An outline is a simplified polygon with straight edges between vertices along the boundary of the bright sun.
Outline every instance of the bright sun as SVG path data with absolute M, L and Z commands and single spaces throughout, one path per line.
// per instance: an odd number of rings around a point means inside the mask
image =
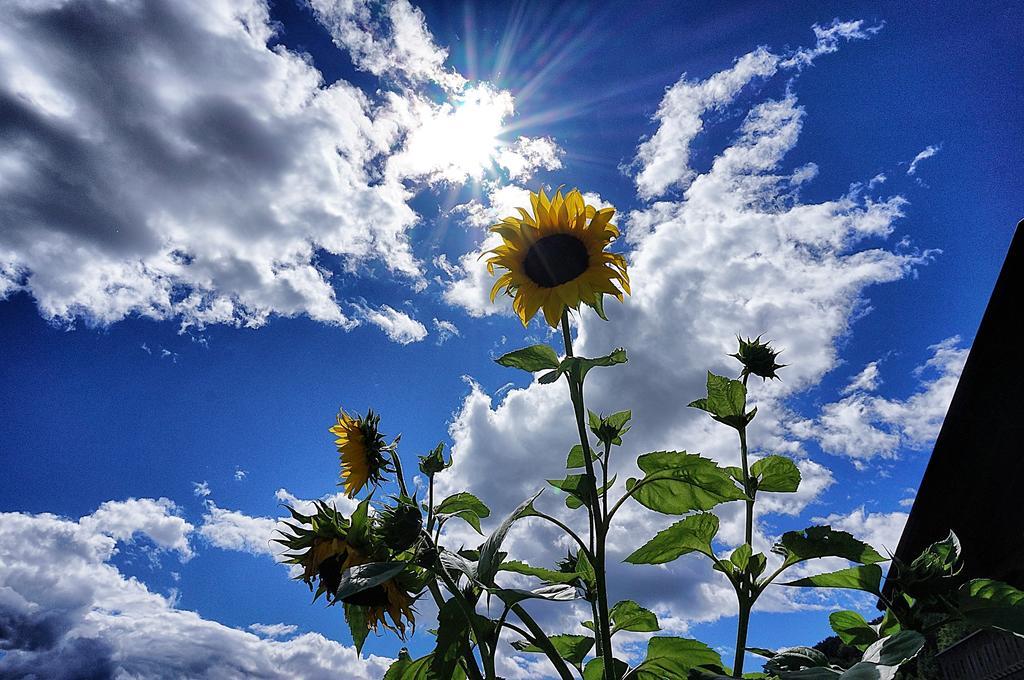
M 492 166 L 502 144 L 499 138 L 503 130 L 503 121 L 513 113 L 513 98 L 508 92 L 496 90 L 485 85 L 476 85 L 462 93 L 454 104 L 446 104 L 409 139 L 403 161 L 415 170 L 439 175 L 454 182 L 462 181 L 467 177 L 478 179 Z

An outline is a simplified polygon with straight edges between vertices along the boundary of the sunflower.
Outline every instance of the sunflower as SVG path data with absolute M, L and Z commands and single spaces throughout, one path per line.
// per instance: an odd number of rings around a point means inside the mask
M 519 207 L 521 218 L 507 217 L 490 229 L 502 237 L 503 243 L 489 252 L 488 270 L 493 276 L 495 265 L 506 270 L 493 286 L 491 293 L 492 302 L 500 290 L 514 296 L 512 307 L 524 325 L 542 308 L 548 325 L 556 327 L 565 308 L 578 309 L 580 304 L 599 305 L 603 294 L 612 295 L 621 301 L 630 291 L 625 257 L 605 250 L 612 240 L 619 236 L 619 231 L 610 221 L 614 213 L 614 208 L 597 209 L 585 203 L 579 191 L 574 189 L 564 196 L 559 188 L 550 200 L 542 188 L 538 193 L 530 193 L 533 215 Z
M 377 632 L 379 624 L 396 633 L 404 639 L 407 623 L 414 628 L 415 624 L 414 611 L 412 607 L 414 600 L 400 583 L 394 579 L 390 579 L 380 584 L 346 597 L 342 601 L 348 604 L 367 607 L 367 627 Z M 385 615 L 391 618 L 390 624 Z
M 336 423 L 328 430 L 337 437 L 335 441 L 340 457 L 342 485 L 348 498 L 352 498 L 368 483 L 379 484 L 383 471 L 391 471 L 383 452 L 387 449 L 378 430 L 379 418 L 371 409 L 365 417 L 353 417 L 340 409 Z

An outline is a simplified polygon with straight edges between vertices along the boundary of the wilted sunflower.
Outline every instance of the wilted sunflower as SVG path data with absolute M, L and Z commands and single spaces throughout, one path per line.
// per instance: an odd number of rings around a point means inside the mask
M 604 250 L 620 232 L 610 221 L 614 213 L 612 208 L 597 209 L 585 203 L 579 191 L 574 189 L 564 196 L 559 189 L 550 200 L 542 188 L 539 193 L 530 193 L 533 215 L 519 207 L 521 218 L 507 217 L 490 229 L 502 236 L 503 244 L 493 249 L 487 263 L 488 271 L 493 275 L 495 266 L 506 269 L 490 291 L 492 301 L 501 289 L 514 296 L 513 309 L 525 325 L 542 308 L 548 325 L 557 327 L 564 308 L 578 309 L 580 303 L 599 304 L 601 295 L 608 294 L 620 299 L 630 292 L 625 257 Z
M 337 437 L 335 441 L 340 456 L 342 484 L 348 497 L 353 497 L 369 482 L 377 485 L 382 478 L 382 473 L 390 470 L 384 453 L 387 449 L 378 430 L 379 418 L 371 409 L 365 417 L 353 417 L 340 409 L 336 424 L 328 430 Z
M 346 597 L 342 601 L 348 604 L 362 606 L 367 608 L 367 626 L 377 632 L 379 623 L 404 638 L 406 631 L 406 621 L 410 626 L 415 627 L 414 613 L 412 606 L 414 600 L 396 579 L 390 579 L 378 585 Z M 391 623 L 386 619 L 385 615 L 390 616 Z

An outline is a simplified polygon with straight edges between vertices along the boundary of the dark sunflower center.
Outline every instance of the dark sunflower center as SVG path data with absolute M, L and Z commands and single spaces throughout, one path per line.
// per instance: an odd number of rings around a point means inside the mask
M 529 278 L 540 287 L 549 288 L 556 287 L 574 279 L 586 271 L 589 264 L 587 248 L 577 237 L 567 234 L 554 234 L 540 239 L 529 248 L 523 263 L 524 271 Z

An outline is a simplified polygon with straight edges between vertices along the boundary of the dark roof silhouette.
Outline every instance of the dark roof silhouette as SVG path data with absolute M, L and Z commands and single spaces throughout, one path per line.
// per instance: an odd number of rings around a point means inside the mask
M 895 556 L 908 564 L 927 546 L 955 531 L 962 543 L 964 559 L 963 578 L 995 578 L 1024 589 L 1024 219 L 1017 228 L 936 442 Z

